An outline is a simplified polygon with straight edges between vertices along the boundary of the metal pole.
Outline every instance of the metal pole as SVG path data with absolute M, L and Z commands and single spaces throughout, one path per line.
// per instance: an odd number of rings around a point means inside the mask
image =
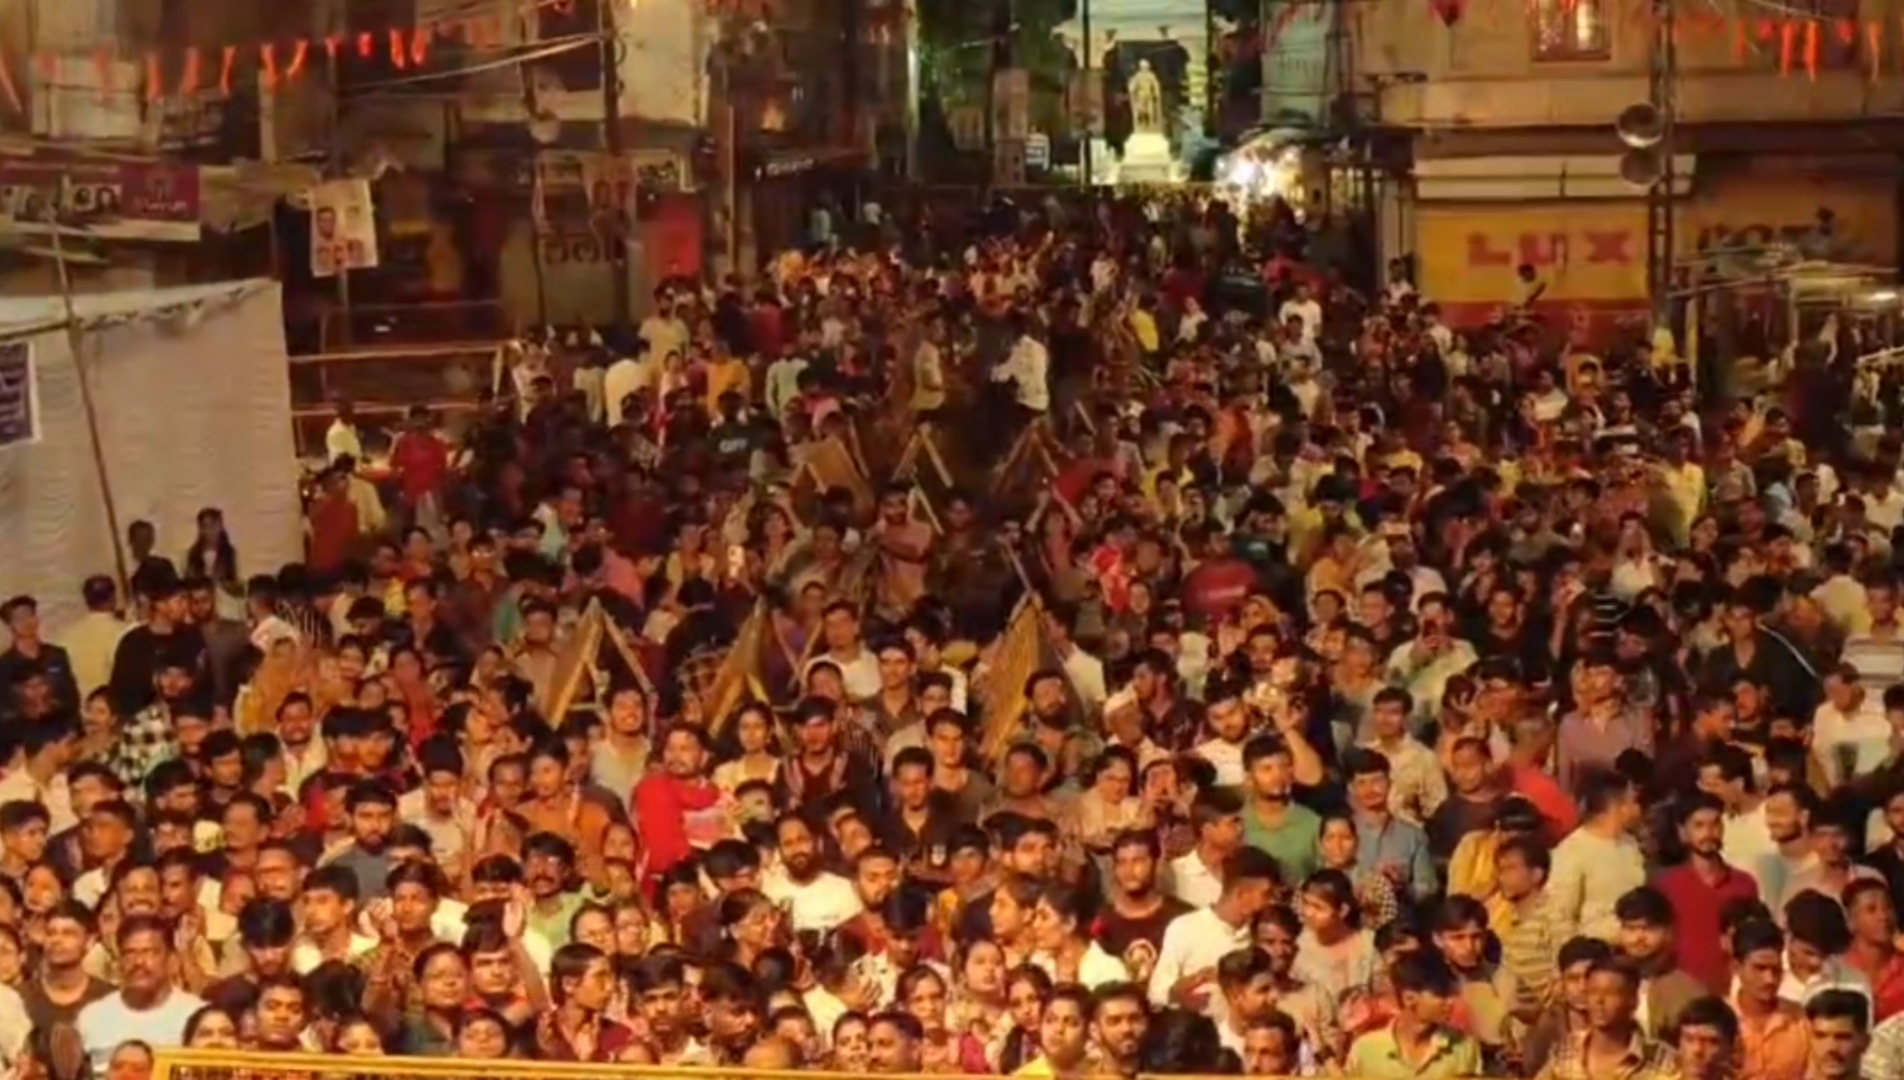
M 1084 186 L 1092 190 L 1095 184 L 1094 161 L 1095 134 L 1098 125 L 1097 104 L 1101 97 L 1101 87 L 1095 80 L 1095 45 L 1092 29 L 1092 0 L 1081 0 L 1081 11 L 1083 46 L 1081 87 L 1083 92 L 1084 140 L 1081 156 Z
M 51 230 L 52 246 L 63 307 L 65 328 L 79 390 L 83 413 L 112 547 L 115 576 L 122 596 L 129 596 L 128 567 L 118 515 L 107 466 L 87 369 L 84 359 L 84 331 L 77 316 L 69 265 L 65 255 L 57 211 L 50 205 L 46 216 Z
M 1661 137 L 1654 150 L 1659 156 L 1659 179 L 1648 189 L 1646 202 L 1648 246 L 1647 255 L 1648 289 L 1653 329 L 1671 329 L 1675 262 L 1674 207 L 1676 193 L 1677 53 L 1675 34 L 1676 0 L 1652 0 L 1655 27 L 1649 58 L 1648 99 L 1660 118 Z
M 343 141 L 336 135 L 341 115 L 341 89 L 340 66 L 337 50 L 328 50 L 327 68 L 331 91 L 331 134 L 326 173 L 327 180 L 339 178 L 344 175 Z M 351 346 L 353 337 L 349 280 L 349 269 L 339 261 L 335 275 L 337 297 L 343 316 L 339 333 L 339 344 L 346 349 Z M 320 318 L 320 351 L 328 351 L 324 323 Z
M 1218 130 L 1217 112 L 1219 83 L 1217 78 L 1219 49 L 1216 37 L 1216 21 L 1212 0 L 1204 0 L 1204 69 L 1203 134 L 1207 137 L 1214 137 Z
M 621 0 L 597 0 L 600 27 L 601 83 L 603 99 L 602 137 L 604 149 L 609 159 L 612 197 L 620 204 L 617 219 L 627 223 L 619 245 L 612 245 L 607 264 L 613 279 L 614 312 L 618 327 L 624 329 L 633 324 L 629 284 L 630 270 L 629 249 L 637 231 L 635 182 L 622 183 L 628 163 L 624 160 L 621 128 L 619 62 L 622 54 L 613 6 Z

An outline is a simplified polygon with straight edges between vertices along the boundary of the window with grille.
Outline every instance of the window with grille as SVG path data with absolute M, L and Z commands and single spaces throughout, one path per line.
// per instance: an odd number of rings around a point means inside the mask
M 1532 51 L 1534 60 L 1559 62 L 1604 60 L 1610 57 L 1610 41 L 1606 0 L 1536 0 L 1531 6 L 1534 19 Z

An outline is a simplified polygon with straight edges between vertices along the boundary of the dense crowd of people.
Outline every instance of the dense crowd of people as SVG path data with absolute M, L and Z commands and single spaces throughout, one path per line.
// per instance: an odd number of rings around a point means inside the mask
M 1367 283 L 1303 255 L 1303 229 L 1287 214 L 1115 202 L 989 215 L 967 232 L 787 254 L 751 282 L 669 283 L 634 336 L 614 346 L 522 344 L 508 393 L 452 438 L 420 410 L 385 448 L 341 404 L 308 498 L 309 558 L 293 567 L 252 567 L 214 509 L 188 539 L 133 525 L 129 585 L 90 578 L 77 623 L 42 628 L 33 596 L 6 600 L 0 812 L 0 1057 L 29 1078 L 138 1080 L 168 1048 L 1071 1077 L 1150 1073 L 1747 1080 L 1904 1080 L 1904 970 L 1896 911 L 1904 874 L 1904 637 L 1897 613 L 1904 437 L 1834 438 L 1816 400 L 1801 437 L 1785 409 L 1696 398 L 1669 346 L 1589 352 L 1527 308 L 1458 329 L 1398 264 Z M 1835 386 L 1831 361 L 1804 354 L 1806 386 Z

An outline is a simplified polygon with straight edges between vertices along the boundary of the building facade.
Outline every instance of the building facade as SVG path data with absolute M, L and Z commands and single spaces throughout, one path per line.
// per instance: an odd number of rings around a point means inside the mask
M 1623 179 L 1617 118 L 1630 106 L 1647 101 L 1649 71 L 1657 36 L 1649 5 L 1613 0 L 1404 0 L 1364 10 L 1355 17 L 1357 65 L 1368 119 L 1412 142 L 1412 167 L 1386 184 L 1380 214 L 1384 252 L 1412 255 L 1420 286 L 1457 318 L 1478 317 L 1520 297 L 1517 267 L 1533 266 L 1549 302 L 1578 318 L 1646 309 L 1648 225 L 1644 189 Z M 1900 162 L 1895 118 L 1904 102 L 1904 75 L 1895 66 L 1902 3 L 1885 0 L 1802 0 L 1794 5 L 1738 8 L 1744 19 L 1720 19 L 1708 4 L 1679 26 L 1673 217 L 1676 262 L 1711 252 L 1781 242 L 1822 243 L 1834 260 L 1895 267 L 1899 244 Z

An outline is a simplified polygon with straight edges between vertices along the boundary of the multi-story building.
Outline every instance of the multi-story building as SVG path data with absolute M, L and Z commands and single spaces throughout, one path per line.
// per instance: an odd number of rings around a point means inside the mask
M 1366 6 L 1355 19 L 1355 75 L 1364 119 L 1398 130 L 1413 144 L 1410 173 L 1386 184 L 1380 207 L 1382 246 L 1389 257 L 1412 252 L 1422 291 L 1449 308 L 1476 314 L 1521 297 L 1518 267 L 1531 265 L 1549 300 L 1578 314 L 1646 308 L 1648 231 L 1645 190 L 1623 178 L 1617 118 L 1630 106 L 1647 101 L 1656 25 L 1649 4 L 1622 0 L 1410 0 Z M 1800 0 L 1780 6 L 1677 4 L 1688 17 L 1678 27 L 1673 213 L 1675 258 L 1798 240 L 1839 260 L 1894 267 L 1899 246 L 1900 166 L 1894 118 L 1904 103 L 1904 74 L 1895 67 L 1902 5 L 1893 0 Z

